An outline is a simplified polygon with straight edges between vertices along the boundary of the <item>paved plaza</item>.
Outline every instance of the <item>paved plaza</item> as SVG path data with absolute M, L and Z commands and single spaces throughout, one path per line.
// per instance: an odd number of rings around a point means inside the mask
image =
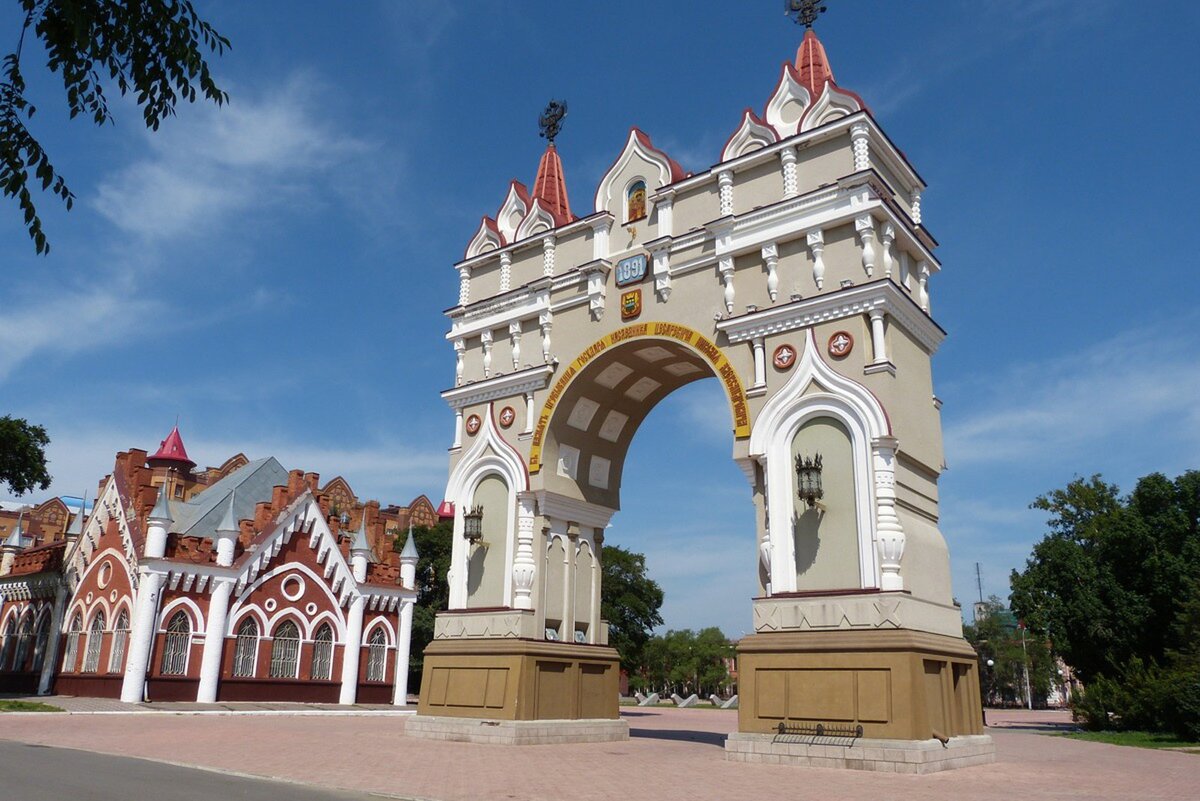
M 1069 726 L 1069 715 L 1054 712 L 988 711 L 997 750 L 996 764 L 925 776 L 912 776 L 724 762 L 723 737 L 736 728 L 736 711 L 623 708 L 633 736 L 628 742 L 551 746 L 509 747 L 419 740 L 404 736 L 405 716 L 244 715 L 0 715 L 0 739 L 123 755 L 402 798 L 471 801 L 478 799 L 522 799 L 588 801 L 595 799 L 654 799 L 660 801 L 762 797 L 796 799 L 1012 799 L 1194 799 L 1200 782 L 1200 756 L 1069 740 L 1044 733 Z

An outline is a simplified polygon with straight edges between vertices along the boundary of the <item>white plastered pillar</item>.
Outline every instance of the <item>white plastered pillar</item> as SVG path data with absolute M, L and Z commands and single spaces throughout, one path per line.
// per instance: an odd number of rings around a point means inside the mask
M 879 437 L 872 440 L 872 447 L 876 503 L 878 552 L 880 563 L 880 588 L 885 591 L 900 591 L 904 589 L 904 582 L 900 571 L 905 545 L 905 534 L 895 510 L 895 458 L 898 442 L 894 437 Z
M 516 496 L 517 510 L 517 539 L 512 571 L 514 600 L 513 605 L 515 609 L 528 610 L 533 609 L 532 590 L 536 574 L 536 563 L 533 546 L 535 514 L 535 495 L 531 492 L 518 492 Z
M 230 597 L 234 582 L 232 578 L 214 578 L 206 622 L 205 640 L 202 653 L 200 677 L 196 701 L 200 703 L 212 703 L 216 701 L 221 668 L 227 616 Z
M 130 636 L 126 667 L 124 674 L 120 701 L 128 703 L 137 703 L 143 700 L 147 675 L 157 621 L 156 616 L 159 597 L 165 576 L 159 572 L 145 571 L 141 577 L 136 603 L 135 618 Z
M 52 608 L 50 626 L 37 691 L 39 695 L 46 695 L 50 693 L 51 685 L 58 661 L 58 648 L 61 637 L 61 632 L 66 602 L 68 595 L 66 586 L 60 586 L 56 591 L 54 603 Z
M 343 652 L 342 675 L 339 703 L 346 705 L 354 704 L 356 700 L 360 658 L 365 601 L 365 596 L 355 595 L 351 602 L 346 627 L 346 639 Z
M 399 617 L 396 654 L 396 667 L 394 687 L 393 705 L 402 706 L 407 704 L 409 669 L 414 602 L 410 600 L 402 601 Z
M 885 328 L 885 311 L 881 308 L 872 308 L 869 313 L 873 354 L 873 364 L 883 364 L 889 362 L 886 345 Z

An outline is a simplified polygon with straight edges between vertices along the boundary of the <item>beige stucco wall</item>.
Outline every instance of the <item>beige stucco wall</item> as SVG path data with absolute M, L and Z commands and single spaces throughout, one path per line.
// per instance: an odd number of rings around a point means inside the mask
M 810 508 L 797 496 L 795 475 L 793 470 L 792 525 L 796 557 L 797 589 L 801 591 L 855 588 L 860 587 L 857 510 L 853 458 L 849 434 L 841 423 L 829 417 L 818 417 L 804 423 L 793 438 L 791 450 L 792 463 L 799 454 L 809 458 L 819 453 L 823 461 L 822 478 L 824 497 L 818 507 Z
M 484 507 L 482 542 L 474 548 L 468 563 L 468 603 L 468 608 L 495 607 L 504 605 L 504 588 L 506 568 L 506 547 L 508 526 L 509 490 L 504 481 L 496 475 L 484 477 L 474 492 L 474 504 Z

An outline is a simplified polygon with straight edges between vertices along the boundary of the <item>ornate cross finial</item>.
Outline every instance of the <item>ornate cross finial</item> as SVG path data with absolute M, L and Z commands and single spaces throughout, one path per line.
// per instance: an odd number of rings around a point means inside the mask
M 785 14 L 796 17 L 795 22 L 811 29 L 820 14 L 827 10 L 826 6 L 822 5 L 820 0 L 785 0 Z
M 567 105 L 566 101 L 551 100 L 539 118 L 540 136 L 547 139 L 552 143 L 561 130 L 564 118 L 567 114 Z

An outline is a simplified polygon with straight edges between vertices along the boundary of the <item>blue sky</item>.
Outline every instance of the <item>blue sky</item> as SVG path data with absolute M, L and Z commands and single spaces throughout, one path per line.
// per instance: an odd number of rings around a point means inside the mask
M 178 416 L 193 459 L 214 465 L 236 451 L 347 478 L 361 495 L 402 502 L 421 492 L 440 499 L 454 419 L 437 394 L 454 380 L 443 310 L 456 302 L 455 262 L 483 213 L 495 213 L 510 177 L 531 182 L 541 150 L 535 119 L 548 98 L 566 98 L 571 111 L 559 143 L 573 203 L 586 211 L 598 180 L 635 123 L 689 170 L 709 167 L 746 106 L 760 110 L 803 31 L 783 18 L 777 0 L 730 3 L 561 2 L 249 3 L 200 1 L 198 7 L 234 44 L 215 70 L 233 100 L 227 108 L 189 107 L 151 136 L 130 103 L 115 103 L 117 123 L 104 129 L 66 120 L 60 88 L 26 56 L 37 133 L 78 196 L 69 215 L 44 196 L 40 206 L 54 252 L 36 258 L 11 202 L 0 215 L 3 312 L 0 316 L 0 409 L 47 425 L 55 484 L 46 495 L 91 492 L 120 448 L 154 448 Z M 922 209 L 945 269 L 931 285 L 934 316 L 950 334 L 934 361 L 950 466 L 941 483 L 943 530 L 951 547 L 956 596 L 974 600 L 974 562 L 983 564 L 984 592 L 1007 595 L 1007 576 L 1043 532 L 1042 516 L 1026 508 L 1035 495 L 1096 471 L 1127 489 L 1145 473 L 1200 467 L 1200 265 L 1196 259 L 1199 5 L 1082 0 L 851 3 L 834 1 L 818 27 L 840 84 L 860 93 L 930 185 Z M 731 461 L 727 411 L 715 380 L 682 389 L 651 414 L 631 449 L 620 512 L 608 540 L 643 551 L 667 594 L 665 621 L 675 627 L 720 626 L 734 637 L 749 628 L 755 559 L 749 490 Z M 0 40 L 18 28 L 14 3 L 0 11 Z

